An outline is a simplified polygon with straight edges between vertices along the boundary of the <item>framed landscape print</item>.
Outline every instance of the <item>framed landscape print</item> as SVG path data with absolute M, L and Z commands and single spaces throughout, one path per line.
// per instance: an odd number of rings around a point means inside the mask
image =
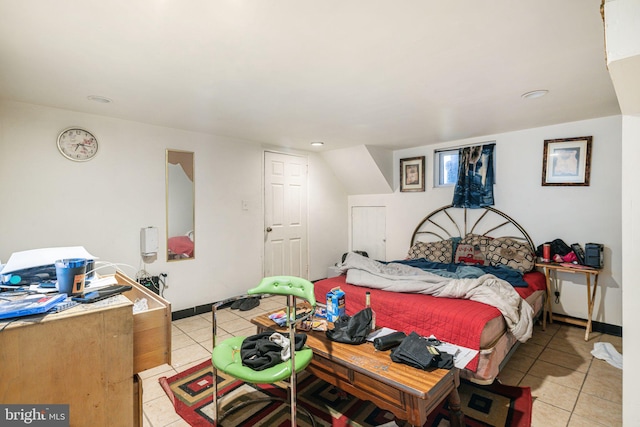
M 416 157 L 403 159 L 400 160 L 400 192 L 416 192 L 425 191 L 425 156 Z
M 542 186 L 589 186 L 591 161 L 591 154 L 592 136 L 585 137 L 545 140 L 544 145 L 542 179 Z

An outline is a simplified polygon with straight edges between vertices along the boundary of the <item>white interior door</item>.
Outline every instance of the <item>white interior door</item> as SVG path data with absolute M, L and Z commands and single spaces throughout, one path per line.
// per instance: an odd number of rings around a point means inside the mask
M 265 208 L 265 235 L 264 258 L 264 277 L 280 275 L 287 275 L 308 278 L 307 217 L 307 158 L 298 156 L 269 152 L 265 152 L 264 170 Z
M 357 250 L 366 251 L 370 258 L 378 260 L 386 260 L 386 214 L 384 206 L 352 206 L 352 239 L 351 250 Z

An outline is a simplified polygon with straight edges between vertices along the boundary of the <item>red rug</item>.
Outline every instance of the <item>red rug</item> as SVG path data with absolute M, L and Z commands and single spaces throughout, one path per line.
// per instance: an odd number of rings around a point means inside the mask
M 303 373 L 298 377 L 298 405 L 303 406 L 313 414 L 317 426 L 330 427 L 363 427 L 405 425 L 403 421 L 396 419 L 391 413 L 378 408 L 370 402 L 360 400 L 344 393 L 312 375 Z M 463 381 L 459 388 L 466 425 L 470 427 L 502 426 L 515 427 L 527 427 L 531 425 L 532 398 L 530 388 L 506 386 L 497 383 L 490 386 L 480 386 Z M 192 426 L 214 426 L 212 404 L 213 369 L 208 361 L 168 378 L 163 376 L 158 380 L 173 403 L 177 413 Z M 252 405 L 231 415 L 224 419 L 222 425 L 237 427 L 270 426 L 284 427 L 290 425 L 288 405 L 280 402 L 269 402 Z M 219 372 L 217 378 L 223 413 L 229 407 L 244 401 L 271 396 L 287 398 L 286 387 L 282 384 L 253 385 L 242 383 Z M 448 426 L 448 409 L 446 402 L 431 414 L 425 427 Z M 298 421 L 299 426 L 311 426 L 305 414 L 300 413 Z

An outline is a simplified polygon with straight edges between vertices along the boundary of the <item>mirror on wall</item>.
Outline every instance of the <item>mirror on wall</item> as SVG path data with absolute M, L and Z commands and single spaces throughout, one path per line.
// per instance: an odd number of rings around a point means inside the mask
M 166 199 L 167 261 L 191 259 L 195 258 L 195 244 L 194 213 L 195 209 L 194 198 L 194 152 L 166 149 Z

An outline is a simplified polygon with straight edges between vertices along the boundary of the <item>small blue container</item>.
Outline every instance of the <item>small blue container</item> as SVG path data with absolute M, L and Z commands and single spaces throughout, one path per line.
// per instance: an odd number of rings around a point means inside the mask
M 82 294 L 84 290 L 86 268 L 87 260 L 83 258 L 73 258 L 69 259 L 63 259 L 55 261 L 57 284 L 58 282 L 58 291 L 61 293 L 65 293 L 70 296 Z

